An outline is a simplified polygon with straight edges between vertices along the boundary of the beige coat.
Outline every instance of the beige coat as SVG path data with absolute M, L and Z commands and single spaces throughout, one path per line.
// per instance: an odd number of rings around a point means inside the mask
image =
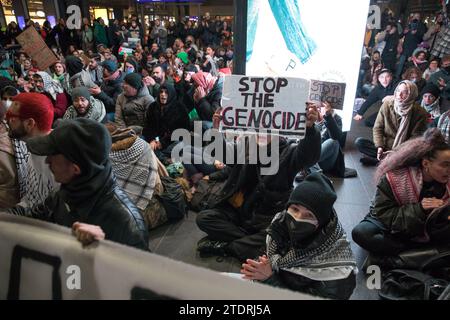
M 373 135 L 374 143 L 377 148 L 381 147 L 385 150 L 391 150 L 394 143 L 397 132 L 400 126 L 401 118 L 394 110 L 394 99 L 389 99 L 384 102 L 379 111 L 373 130 Z M 408 131 L 408 139 L 421 135 L 427 130 L 427 111 L 415 102 L 411 110 L 412 114 L 410 124 Z
M 0 209 L 10 208 L 16 205 L 19 201 L 19 187 L 17 177 L 17 169 L 12 145 L 11 140 L 8 135 L 8 131 L 4 123 L 0 122 Z

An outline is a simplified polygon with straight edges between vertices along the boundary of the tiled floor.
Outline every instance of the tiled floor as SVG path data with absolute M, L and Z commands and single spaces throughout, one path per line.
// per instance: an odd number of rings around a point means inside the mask
M 360 123 L 353 123 L 352 130 L 348 134 L 345 159 L 347 167 L 355 168 L 358 173 L 358 178 L 342 179 L 332 178 L 338 197 L 335 207 L 341 222 L 351 241 L 351 229 L 368 213 L 369 203 L 375 191 L 373 180 L 374 167 L 363 167 L 359 161 L 360 156 L 353 143 L 356 137 L 361 136 L 371 139 L 371 130 Z M 236 259 L 226 258 L 221 261 L 214 258 L 200 258 L 196 250 L 196 244 L 205 234 L 197 228 L 195 222 L 196 212 L 190 212 L 187 218 L 175 224 L 161 227 L 151 232 L 149 247 L 155 253 L 188 263 L 222 272 L 239 272 L 240 264 Z M 377 291 L 367 290 L 365 274 L 360 270 L 358 277 L 358 284 L 351 299 L 378 299 Z M 367 254 L 352 241 L 352 246 L 360 269 L 363 262 Z

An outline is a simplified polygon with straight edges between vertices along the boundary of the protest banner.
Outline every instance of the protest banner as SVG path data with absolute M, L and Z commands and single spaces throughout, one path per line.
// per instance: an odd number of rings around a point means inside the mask
M 298 78 L 275 78 L 253 77 L 233 75 L 224 77 L 224 82 L 222 99 L 221 103 L 222 107 L 222 120 L 220 126 L 220 131 L 241 131 L 266 132 L 266 133 L 303 139 L 306 128 L 306 115 L 305 110 L 309 95 L 310 81 Z
M 22 47 L 22 48 L 35 62 L 38 69 L 44 70 L 58 61 L 58 58 L 55 54 L 46 44 L 39 33 L 35 29 L 34 27 L 28 27 L 21 33 L 16 37 L 17 40 Z
M 9 299 L 55 299 L 71 300 L 100 299 L 119 299 L 123 300 L 136 299 L 189 299 L 210 300 L 214 299 L 231 300 L 296 300 L 317 299 L 308 295 L 232 278 L 213 271 L 105 240 L 83 248 L 82 244 L 73 236 L 70 229 L 50 223 L 0 212 L 0 300 Z
M 342 110 L 344 106 L 346 83 L 341 83 L 329 82 L 317 80 L 311 80 L 311 84 L 310 91 L 309 100 L 314 101 L 320 101 L 324 102 L 326 101 L 330 103 L 333 109 Z

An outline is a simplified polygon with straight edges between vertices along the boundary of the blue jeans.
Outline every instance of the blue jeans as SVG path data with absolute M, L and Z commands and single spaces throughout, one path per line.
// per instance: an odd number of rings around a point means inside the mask
M 332 170 L 334 167 L 339 154 L 340 149 L 340 145 L 338 141 L 332 139 L 328 139 L 322 143 L 322 146 L 320 158 L 318 163 L 322 170 L 325 172 Z

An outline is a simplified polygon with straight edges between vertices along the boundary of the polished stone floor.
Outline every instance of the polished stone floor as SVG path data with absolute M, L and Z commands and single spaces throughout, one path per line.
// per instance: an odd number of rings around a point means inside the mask
M 352 123 L 352 130 L 348 134 L 345 155 L 346 166 L 357 170 L 358 174 L 357 178 L 342 179 L 332 178 L 338 197 L 335 207 L 341 222 L 351 240 L 351 229 L 368 213 L 369 203 L 376 189 L 373 180 L 374 167 L 364 167 L 359 161 L 360 156 L 353 143 L 356 137 L 361 137 L 371 138 L 372 131 L 361 123 Z M 195 222 L 196 212 L 190 212 L 187 218 L 175 224 L 162 226 L 152 231 L 149 245 L 152 252 L 191 264 L 223 272 L 239 272 L 240 266 L 239 262 L 232 258 L 226 258 L 219 262 L 214 258 L 200 258 L 196 250 L 196 244 L 205 234 L 197 228 Z M 351 241 L 352 245 L 358 264 L 359 270 L 357 286 L 351 299 L 378 299 L 377 291 L 366 289 L 366 276 L 360 268 L 366 257 L 367 253 Z

